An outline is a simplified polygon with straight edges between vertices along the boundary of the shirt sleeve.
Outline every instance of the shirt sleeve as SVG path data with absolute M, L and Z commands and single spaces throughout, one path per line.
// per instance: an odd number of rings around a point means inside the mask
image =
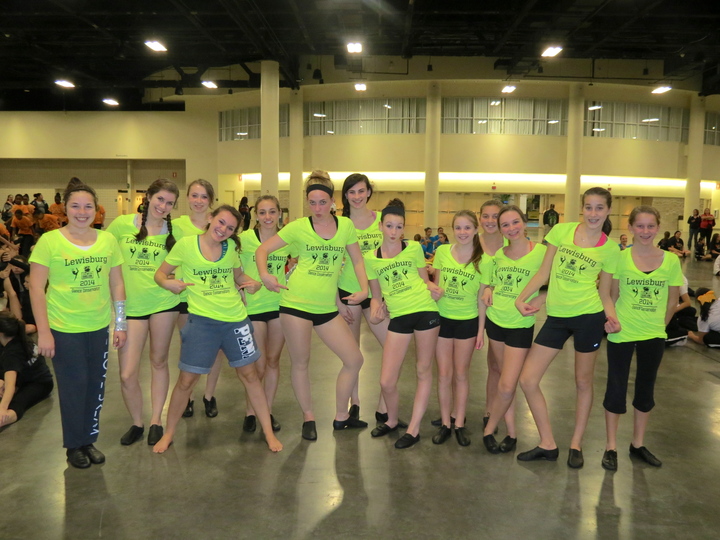
M 51 259 L 50 247 L 47 235 L 42 235 L 39 239 L 34 248 L 31 254 L 30 261 L 32 263 L 36 263 L 44 266 L 49 267 Z
M 564 224 L 564 226 L 557 226 L 553 227 L 545 237 L 545 241 L 549 244 L 555 246 L 559 246 L 562 240 L 561 235 L 567 226 L 571 225 L 573 224 Z
M 445 249 L 438 249 L 436 252 L 435 258 L 433 260 L 432 267 L 438 270 L 442 270 L 443 259 L 444 257 Z M 424 249 L 423 252 L 424 254 Z
M 417 268 L 425 268 L 426 262 L 423 251 L 419 244 L 414 242 L 407 247 L 411 246 L 414 251 L 413 255 L 415 262 Z
M 480 282 L 485 285 L 490 286 L 492 285 L 493 272 L 494 268 L 494 257 L 489 255 L 483 254 L 480 263 L 479 267 L 480 273 Z
M 347 228 L 346 238 L 345 242 L 347 246 L 358 242 L 356 230 L 349 218 L 346 218 L 347 220 L 345 227 Z
M 372 251 L 367 253 L 364 257 L 365 261 L 365 267 L 366 273 L 368 280 L 378 279 L 378 278 L 370 258 L 374 255 Z
M 677 286 L 682 287 L 684 284 L 684 275 L 683 277 L 680 261 L 676 256 L 672 256 L 671 263 L 671 270 L 668 282 L 669 286 Z
M 111 257 L 111 267 L 122 265 L 124 261 L 124 258 L 120 249 L 118 242 L 114 236 L 108 235 L 110 240 L 112 252 Z
M 176 267 L 181 266 L 183 261 L 185 248 L 187 241 L 179 241 L 168 254 L 164 261 L 171 265 Z
M 608 252 L 606 259 L 603 261 L 602 270 L 603 271 L 610 274 L 614 274 L 616 273 L 621 251 L 617 245 L 613 243 L 608 243 Z

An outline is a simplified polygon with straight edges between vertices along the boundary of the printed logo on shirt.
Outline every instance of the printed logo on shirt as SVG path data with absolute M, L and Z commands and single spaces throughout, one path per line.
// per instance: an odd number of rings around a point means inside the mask
M 234 280 L 230 279 L 233 271 L 231 268 L 212 268 L 214 269 L 201 270 L 193 269 L 192 275 L 197 276 L 204 289 L 201 293 L 204 296 L 210 296 L 220 294 L 226 294 L 234 290 L 233 284 Z
M 662 293 L 666 286 L 666 280 L 642 279 L 634 279 L 626 278 L 626 284 L 632 286 L 631 290 L 633 294 L 634 303 L 631 309 L 643 311 L 656 311 L 662 298 Z
M 344 248 L 332 246 L 307 246 L 308 251 L 312 249 L 317 251 L 311 254 L 313 266 L 307 273 L 310 275 L 325 277 L 331 277 L 334 273 L 336 267 L 342 259 Z
M 70 289 L 72 293 L 84 293 L 97 291 L 100 287 L 99 279 L 104 267 L 108 260 L 108 257 L 89 256 L 73 259 L 65 259 L 65 267 L 68 268 L 73 277 L 70 281 L 71 284 Z
M 405 283 L 414 264 L 410 261 L 397 261 L 386 266 L 378 271 L 378 278 L 382 277 L 389 289 L 389 295 L 395 295 L 411 289 L 411 285 Z
M 578 251 L 562 247 L 559 250 L 559 257 L 560 265 L 555 277 L 559 279 L 573 282 L 577 282 L 577 278 L 582 276 L 583 271 L 589 268 L 594 268 L 598 262 Z
M 125 237 L 123 243 L 131 245 L 128 249 L 130 256 L 130 262 L 129 267 L 130 271 L 155 271 L 154 265 L 161 254 L 166 251 L 165 245 L 147 240 L 139 241 L 133 238 Z

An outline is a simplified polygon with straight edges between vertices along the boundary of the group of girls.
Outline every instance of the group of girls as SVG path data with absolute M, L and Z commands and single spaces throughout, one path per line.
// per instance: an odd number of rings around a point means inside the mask
M 630 453 L 656 466 L 660 463 L 642 444 L 662 349 L 652 345 L 664 336 L 664 320 L 677 299 L 679 263 L 653 246 L 660 218 L 654 210 L 640 206 L 629 218 L 634 247 L 623 252 L 607 238 L 611 195 L 598 187 L 583 194 L 583 222 L 556 225 L 546 237 L 546 245 L 532 243 L 525 235 L 526 216 L 519 208 L 491 201 L 482 206 L 480 224 L 472 211 L 460 211 L 452 221 L 455 244 L 440 246 L 434 258 L 434 282 L 430 278 L 421 244 L 404 241 L 405 208 L 395 199 L 378 214 L 367 207 L 373 188 L 365 175 L 353 174 L 342 185 L 343 217 L 333 215 L 334 186 L 326 172 L 314 171 L 304 183 L 310 216 L 295 220 L 278 231 L 280 207 L 276 197 L 262 196 L 255 206 L 259 225 L 237 237 L 243 218 L 233 207 L 222 206 L 210 212 L 214 195 L 211 184 L 197 180 L 187 188 L 191 215 L 171 221 L 170 214 L 180 193 L 172 182 L 159 179 L 148 188 L 142 214 L 119 217 L 105 233 L 92 228 L 97 201 L 92 189 L 81 183 L 70 184 L 64 198 L 69 225 L 43 237 L 32 257 L 31 294 L 38 324 L 39 353 L 53 359 L 58 381 L 64 439 L 69 462 L 78 468 L 105 461 L 95 446 L 103 397 L 111 300 L 115 302 L 114 346 L 118 348 L 123 398 L 134 423 L 120 441 L 127 445 L 144 438 L 139 362 L 148 335 L 150 339 L 152 409 L 148 442 L 163 453 L 172 442 L 179 420 L 193 409 L 192 391 L 200 376 L 218 370 L 221 350 L 247 389 L 247 413 L 242 429 L 254 431 L 258 418 L 271 451 L 283 448 L 273 433 L 281 428 L 270 412 L 278 383 L 278 362 L 284 339 L 290 356 L 292 386 L 303 414 L 302 438 L 317 440 L 309 371 L 312 329 L 342 362 L 336 384 L 334 431 L 368 427 L 360 417 L 358 378 L 364 359 L 359 347 L 360 321 L 364 317 L 383 349 L 379 399 L 373 438 L 407 427 L 394 446 L 405 449 L 420 441 L 420 427 L 432 390 L 432 359 L 437 356 L 441 418 L 433 443 L 442 444 L 455 432 L 459 445 L 471 444 L 465 424 L 469 368 L 473 351 L 482 347 L 486 330 L 489 344 L 483 444 L 492 453 L 514 451 L 517 440 L 512 406 L 519 381 L 541 434 L 538 447 L 518 455 L 518 460 L 557 459 L 558 453 L 539 381 L 569 336 L 574 336 L 577 398 L 576 422 L 567 465 L 582 467 L 582 439 L 591 409 L 594 365 L 605 329 L 623 351 L 613 355 L 605 402 L 609 438 L 603 467 L 617 467 L 615 433 L 624 402 L 631 355 L 636 348 L 643 383 L 636 385 L 636 423 Z M 399 372 L 413 336 L 416 344 L 417 387 L 409 425 L 399 420 Z M 165 430 L 160 418 L 169 387 L 168 350 L 174 325 L 181 325 L 180 375 L 171 396 Z M 210 376 L 203 399 L 208 417 L 218 413 L 213 391 L 218 378 Z M 532 344 L 534 316 L 546 300 L 548 319 Z M 493 435 L 504 416 L 508 434 L 499 445 Z M 103 311 L 88 318 L 79 307 L 89 302 Z M 286 282 L 287 256 L 299 258 Z M 548 294 L 537 292 L 549 280 Z

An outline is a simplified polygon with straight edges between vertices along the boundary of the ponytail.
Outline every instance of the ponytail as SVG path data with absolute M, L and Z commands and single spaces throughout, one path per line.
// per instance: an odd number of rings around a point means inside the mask
M 148 232 L 146 226 L 149 202 L 146 196 L 143 199 L 143 209 L 141 222 L 141 226 L 139 232 L 135 235 L 135 239 L 139 241 L 143 240 L 148 236 Z

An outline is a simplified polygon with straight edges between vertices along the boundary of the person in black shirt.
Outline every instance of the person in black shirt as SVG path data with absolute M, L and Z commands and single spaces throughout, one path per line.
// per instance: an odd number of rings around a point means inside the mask
M 681 237 L 681 231 L 675 231 L 674 236 L 668 239 L 667 244 L 667 250 L 677 255 L 682 258 L 686 257 L 687 255 L 691 254 L 691 251 L 684 248 L 684 242 Z
M 700 229 L 701 218 L 698 209 L 694 209 L 692 215 L 688 218 L 687 222 L 689 226 L 689 232 L 688 249 L 692 249 L 693 238 L 697 244 L 697 241 Z
M 54 385 L 52 376 L 44 358 L 37 353 L 37 347 L 25 336 L 25 323 L 8 312 L 0 312 L 0 429 L 21 419 L 26 410 L 46 398 L 52 390 Z

